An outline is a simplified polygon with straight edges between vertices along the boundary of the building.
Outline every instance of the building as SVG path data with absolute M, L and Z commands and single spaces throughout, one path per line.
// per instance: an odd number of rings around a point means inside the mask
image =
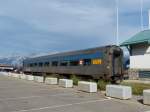
M 142 31 L 138 33 L 132 37 L 121 44 L 121 46 L 126 46 L 128 49 L 130 53 L 130 77 L 135 78 L 150 78 L 150 30 L 145 30 L 143 31 Z
M 13 66 L 9 65 L 0 64 L 0 71 L 10 71 L 14 70 Z

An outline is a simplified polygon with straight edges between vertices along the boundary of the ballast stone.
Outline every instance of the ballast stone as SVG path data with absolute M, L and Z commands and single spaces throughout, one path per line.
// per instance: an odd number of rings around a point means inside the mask
M 123 99 L 123 100 L 132 98 L 132 91 L 131 87 L 118 85 L 107 85 L 106 88 L 106 96 L 112 97 L 115 98 Z
M 147 105 L 150 105 L 150 89 L 146 90 L 143 90 L 143 103 Z
M 67 88 L 69 88 L 73 87 L 73 80 L 65 79 L 59 79 L 59 86 Z
M 45 79 L 45 81 L 46 84 L 54 85 L 58 84 L 58 79 L 56 78 L 49 78 L 51 77 Z
M 91 93 L 93 92 L 97 92 L 97 84 L 93 82 L 79 81 L 78 84 L 78 88 L 79 90 Z

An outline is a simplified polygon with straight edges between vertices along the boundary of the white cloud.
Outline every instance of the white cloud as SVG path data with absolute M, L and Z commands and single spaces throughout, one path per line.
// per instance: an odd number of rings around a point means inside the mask
M 14 3 L 17 3 L 19 7 L 13 7 L 13 9 L 9 8 L 5 8 L 7 7 L 4 5 L 2 5 L 6 7 L 1 7 L 5 12 L 5 14 L 14 18 L 16 18 L 26 22 L 29 24 L 33 25 L 35 28 L 46 31 L 59 32 L 64 32 L 69 33 L 69 32 L 73 33 L 75 31 L 82 34 L 82 32 L 88 32 L 92 30 L 96 30 L 95 27 L 98 28 L 105 26 L 103 25 L 108 25 L 113 23 L 113 18 L 114 11 L 111 9 L 107 7 L 99 7 L 94 5 L 96 4 L 89 6 L 91 5 L 82 4 L 74 5 L 75 2 L 71 3 L 72 2 L 66 3 L 68 2 L 59 2 L 62 0 L 39 1 L 35 1 L 33 0 L 29 2 L 30 1 L 26 0 L 22 2 L 15 0 L 18 2 L 13 2 L 10 7 L 17 5 Z
M 21 52 L 21 48 L 24 49 L 24 52 L 45 52 L 58 50 L 60 51 L 62 50 L 77 49 L 103 45 L 108 44 L 115 44 L 116 36 L 116 19 L 115 4 L 115 0 L 11 0 L 13 1 L 7 0 L 0 0 L 0 32 L 1 37 L 5 36 L 4 42 L 2 44 L 4 49 L 8 44 L 12 47 L 6 50 L 6 51 L 17 52 L 15 51 Z M 139 13 L 140 7 L 140 0 L 119 0 L 119 25 L 120 42 L 124 41 L 128 37 L 132 36 L 134 33 L 139 31 L 139 22 L 138 24 L 139 19 L 140 11 Z M 144 10 L 147 10 L 150 6 L 150 0 L 144 0 Z M 11 39 L 10 42 L 6 42 L 7 39 Z M 11 42 L 17 42 L 14 46 Z M 30 46 L 25 46 L 27 42 Z M 1 18 L 6 16 L 5 20 Z M 77 44 L 79 46 L 71 45 L 73 44 Z

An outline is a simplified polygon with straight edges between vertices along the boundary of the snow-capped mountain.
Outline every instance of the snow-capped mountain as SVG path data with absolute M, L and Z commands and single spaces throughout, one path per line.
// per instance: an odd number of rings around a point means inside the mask
M 23 63 L 23 60 L 27 58 L 32 58 L 41 56 L 53 54 L 51 53 L 32 53 L 32 54 L 25 56 L 16 55 L 7 57 L 0 57 L 0 64 L 5 64 L 12 65 L 16 67 L 22 67 Z
M 23 63 L 23 60 L 27 58 L 28 57 L 20 56 L 13 56 L 11 57 L 3 57 L 5 58 L 1 57 L 0 60 L 0 64 L 5 64 L 12 65 L 17 67 L 21 67 Z

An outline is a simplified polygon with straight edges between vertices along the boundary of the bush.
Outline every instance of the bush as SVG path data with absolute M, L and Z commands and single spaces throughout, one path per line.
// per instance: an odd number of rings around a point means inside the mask
M 150 89 L 150 84 L 139 83 L 135 83 L 134 81 L 134 83 L 130 82 L 122 82 L 121 85 L 130 86 L 132 87 L 132 93 L 135 95 L 142 95 L 143 94 L 143 90 L 146 89 Z
M 110 82 L 102 80 L 99 80 L 97 84 L 98 84 L 98 89 L 103 90 L 103 91 L 106 90 L 106 85 L 109 84 L 110 84 Z
M 75 75 L 72 75 L 71 78 L 72 81 L 73 79 L 73 84 L 76 85 L 78 85 L 79 78 Z

